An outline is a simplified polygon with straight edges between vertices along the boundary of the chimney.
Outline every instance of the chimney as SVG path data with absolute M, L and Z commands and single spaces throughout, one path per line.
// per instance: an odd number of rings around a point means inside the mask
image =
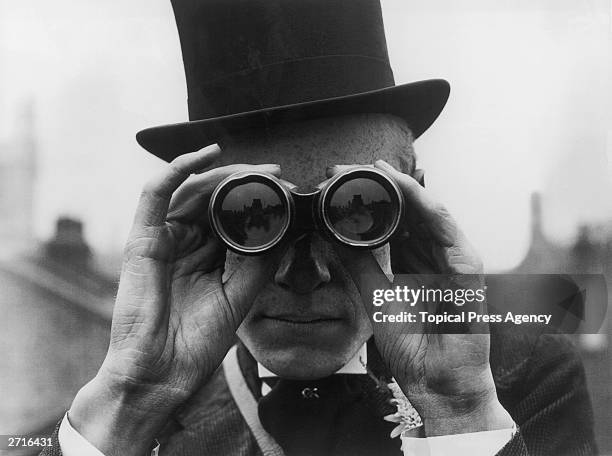
M 544 237 L 542 229 L 542 212 L 541 195 L 536 192 L 531 195 L 531 226 L 532 242 L 536 240 L 540 240 Z
M 47 256 L 52 259 L 61 262 L 70 266 L 77 266 L 82 267 L 88 265 L 92 255 L 91 250 L 84 238 L 83 233 L 83 223 L 79 220 L 67 217 L 60 217 L 56 223 L 56 230 L 54 238 L 47 242 L 45 247 Z

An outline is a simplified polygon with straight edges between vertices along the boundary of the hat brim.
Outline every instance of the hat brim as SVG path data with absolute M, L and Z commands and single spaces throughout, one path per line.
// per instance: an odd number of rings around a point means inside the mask
M 212 118 L 158 126 L 145 129 L 137 133 L 136 138 L 139 144 L 146 150 L 168 162 L 180 155 L 198 150 L 216 142 L 225 135 L 251 128 L 265 128 L 281 123 L 325 117 L 365 113 L 383 113 L 395 115 L 405 120 L 416 138 L 426 131 L 437 118 L 446 104 L 450 91 L 450 83 L 441 79 L 433 79 L 404 84 L 362 93 L 296 104 L 275 107 Z

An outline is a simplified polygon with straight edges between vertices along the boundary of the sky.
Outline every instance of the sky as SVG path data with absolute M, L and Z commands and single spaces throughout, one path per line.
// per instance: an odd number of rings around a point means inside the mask
M 557 242 L 571 242 L 579 224 L 612 221 L 612 136 L 610 70 L 611 0 L 436 0 L 382 0 L 388 48 L 397 84 L 436 77 L 449 80 L 452 94 L 440 118 L 415 144 L 420 167 L 425 169 L 427 185 L 433 195 L 450 209 L 491 270 L 507 269 L 519 263 L 529 244 L 529 195 L 536 190 L 542 193 L 545 232 Z M 186 93 L 178 36 L 168 0 L 95 1 L 91 0 L 22 0 L 18 2 L 0 0 L 0 139 L 8 140 L 18 127 L 18 110 L 28 100 L 34 101 L 40 158 L 36 196 L 36 233 L 41 239 L 51 235 L 56 216 L 66 214 L 84 219 L 88 242 L 101 251 L 119 250 L 125 240 L 141 185 L 164 164 L 144 151 L 135 143 L 134 133 L 149 126 L 187 120 Z

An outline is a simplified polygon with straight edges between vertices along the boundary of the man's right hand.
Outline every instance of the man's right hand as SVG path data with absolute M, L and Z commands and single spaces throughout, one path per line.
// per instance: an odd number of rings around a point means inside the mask
M 216 145 L 200 151 L 178 157 L 160 175 L 145 186 L 138 205 L 134 222 L 125 250 L 121 277 L 113 315 L 110 343 L 107 355 L 96 377 L 77 394 L 69 412 L 69 420 L 74 428 L 105 455 L 143 454 L 173 411 L 210 378 L 235 340 L 235 333 L 263 284 L 267 283 L 274 255 L 246 258 L 227 280 L 222 282 L 225 248 L 209 229 L 207 219 L 207 204 L 213 190 L 222 179 L 237 171 L 251 169 L 280 175 L 280 168 L 276 165 L 234 165 L 215 169 L 189 177 L 214 163 L 220 151 Z

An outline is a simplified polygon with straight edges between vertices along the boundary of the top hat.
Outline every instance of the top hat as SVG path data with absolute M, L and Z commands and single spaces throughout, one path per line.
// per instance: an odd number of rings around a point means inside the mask
M 442 79 L 420 81 L 396 86 L 389 61 L 379 0 L 172 0 L 181 44 L 187 82 L 189 122 L 158 126 L 140 131 L 136 137 L 141 146 L 166 161 L 216 142 L 225 134 L 249 128 L 263 128 L 280 123 L 330 116 L 364 113 L 389 113 L 405 119 L 416 138 L 430 126 L 441 112 L 448 98 L 450 85 Z

